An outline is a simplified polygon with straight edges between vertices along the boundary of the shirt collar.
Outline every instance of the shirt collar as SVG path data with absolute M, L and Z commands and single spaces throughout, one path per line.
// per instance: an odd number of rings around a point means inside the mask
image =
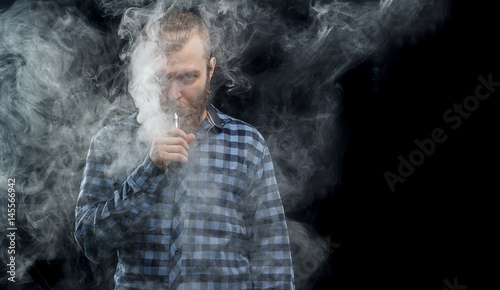
M 205 132 L 211 131 L 209 130 L 213 129 L 217 132 L 221 131 L 223 127 L 227 122 L 221 118 L 217 109 L 211 104 L 210 103 L 207 107 L 207 114 L 206 118 L 202 121 L 200 130 L 201 129 Z
M 221 119 L 220 119 L 216 109 L 215 108 L 212 104 L 209 104 L 207 107 L 207 115 L 206 119 L 210 125 L 211 124 L 221 130 L 224 125 L 224 124 Z

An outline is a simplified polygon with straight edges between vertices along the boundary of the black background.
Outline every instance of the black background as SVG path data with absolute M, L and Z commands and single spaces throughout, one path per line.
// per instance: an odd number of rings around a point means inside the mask
M 469 289 L 488 289 L 498 283 L 497 279 L 498 215 L 496 176 L 498 172 L 498 109 L 500 88 L 486 100 L 454 131 L 443 119 L 444 112 L 474 93 L 479 84 L 478 77 L 492 75 L 493 80 L 500 82 L 498 33 L 499 25 L 498 16 L 492 0 L 488 5 L 473 1 L 453 1 L 449 18 L 442 27 L 415 43 L 393 48 L 387 57 L 382 70 L 378 72 L 380 64 L 367 61 L 349 72 L 340 82 L 344 90 L 344 107 L 342 119 L 348 141 L 342 167 L 342 184 L 331 191 L 328 198 L 316 201 L 307 211 L 307 218 L 321 236 L 331 236 L 333 253 L 315 281 L 315 289 L 445 289 L 445 280 L 465 286 Z M 429 139 L 434 128 L 442 128 L 447 136 L 447 141 L 436 145 L 435 151 L 402 183 L 396 183 L 393 193 L 384 177 L 386 170 L 397 174 L 400 155 L 407 159 L 411 152 L 418 149 L 413 140 Z M 63 269 L 69 263 L 82 263 L 78 268 L 89 271 L 85 258 L 81 256 L 62 261 L 38 261 L 29 273 L 36 280 L 27 287 L 47 288 L 65 279 Z
M 450 13 L 450 17 L 443 27 L 416 44 L 406 45 L 391 52 L 391 63 L 382 75 L 374 73 L 374 64 L 367 62 L 349 73 L 342 82 L 344 89 L 344 120 L 349 133 L 348 147 L 343 164 L 342 186 L 329 199 L 317 202 L 318 214 L 315 221 L 316 228 L 324 235 L 331 235 L 334 243 L 341 243 L 330 258 L 331 272 L 316 284 L 316 289 L 446 289 L 445 280 L 465 286 L 469 289 L 488 289 L 497 283 L 498 236 L 494 234 L 498 228 L 497 184 L 498 164 L 498 110 L 500 87 L 488 98 L 454 131 L 443 119 L 443 114 L 455 104 L 462 104 L 467 96 L 474 95 L 480 75 L 486 78 L 492 73 L 493 80 L 500 81 L 498 33 L 498 14 L 492 6 L 469 1 L 454 1 Z M 393 193 L 384 177 L 386 171 L 398 174 L 399 154 L 408 160 L 409 154 L 418 148 L 413 141 L 431 138 L 431 132 L 436 128 L 442 128 L 447 136 L 446 142 L 436 145 L 435 151 L 402 183 L 396 183 Z

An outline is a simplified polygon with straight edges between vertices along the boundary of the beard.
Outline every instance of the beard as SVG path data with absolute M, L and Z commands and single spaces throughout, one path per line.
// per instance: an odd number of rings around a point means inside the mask
M 197 132 L 200 126 L 202 120 L 201 119 L 209 103 L 210 83 L 209 78 L 208 78 L 204 89 L 201 91 L 193 98 L 196 102 L 185 105 L 178 101 L 168 97 L 161 101 L 161 108 L 163 112 L 173 120 L 175 112 L 178 116 L 179 128 L 188 134 Z

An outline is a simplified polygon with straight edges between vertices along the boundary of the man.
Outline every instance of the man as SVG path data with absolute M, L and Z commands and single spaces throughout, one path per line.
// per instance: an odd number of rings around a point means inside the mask
M 294 282 L 289 239 L 282 205 L 268 148 L 259 132 L 249 125 L 220 112 L 209 103 L 210 81 L 217 61 L 209 55 L 210 41 L 206 27 L 197 15 L 191 12 L 174 10 L 159 19 L 158 39 L 151 39 L 151 33 L 142 34 L 145 41 L 154 42 L 166 60 L 157 77 L 161 85 L 159 105 L 163 114 L 167 116 L 176 115 L 179 119 L 179 129 L 170 122 L 158 124 L 164 128 L 148 143 L 143 143 L 138 136 L 141 129 L 136 113 L 123 122 L 104 128 L 92 139 L 77 204 L 75 237 L 82 250 L 91 261 L 98 263 L 117 255 L 118 262 L 115 274 L 115 287 L 121 289 L 294 289 Z

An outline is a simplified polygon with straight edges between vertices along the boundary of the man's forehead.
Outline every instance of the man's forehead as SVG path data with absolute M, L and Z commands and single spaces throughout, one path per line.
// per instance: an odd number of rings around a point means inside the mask
M 158 49 L 158 50 L 162 51 L 167 54 L 175 54 L 191 52 L 198 54 L 202 54 L 205 53 L 205 42 L 201 39 L 197 33 L 192 33 L 194 34 L 189 34 L 184 37 L 178 38 L 170 38 L 166 37 L 165 39 L 160 38 L 154 42 Z
M 202 70 L 204 66 L 204 62 L 197 61 L 196 59 L 191 58 L 187 58 L 183 56 L 180 56 L 173 54 L 166 56 L 166 70 L 170 72 L 189 72 L 200 71 Z
M 206 65 L 206 57 L 205 52 L 202 41 L 199 37 L 191 37 L 182 47 L 182 48 L 177 51 L 170 53 L 164 55 L 167 67 L 189 69 L 189 68 L 193 69 L 197 68 L 198 69 Z

